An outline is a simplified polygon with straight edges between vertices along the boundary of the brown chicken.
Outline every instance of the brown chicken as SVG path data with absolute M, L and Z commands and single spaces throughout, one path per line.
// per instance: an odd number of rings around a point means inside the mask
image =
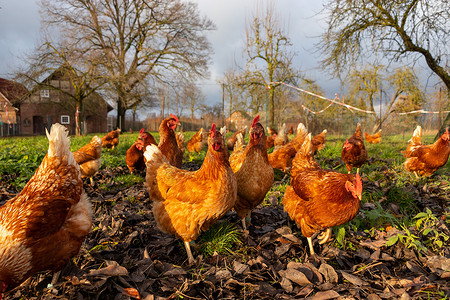
M 227 139 L 227 146 L 228 150 L 232 151 L 234 149 L 234 145 L 235 145 L 237 139 L 237 135 L 241 133 L 243 136 L 244 139 L 247 131 L 247 126 L 244 127 L 244 128 L 238 131 L 234 132 L 234 133 L 231 137 Z
M 196 132 L 192 138 L 188 141 L 186 147 L 189 152 L 199 152 L 203 150 L 207 145 L 207 132 L 202 128 L 197 132 Z
M 136 173 L 134 172 L 144 171 L 146 166 L 145 164 L 144 157 L 144 141 L 140 139 L 138 139 L 138 140 L 134 142 L 128 150 L 127 149 L 125 160 L 128 168 L 131 174 Z
M 348 173 L 350 173 L 354 166 L 357 168 L 357 172 L 359 175 L 359 170 L 362 165 L 367 161 L 368 156 L 367 151 L 365 147 L 361 132 L 360 123 L 358 123 L 354 134 L 350 138 L 346 140 L 342 148 L 341 157 L 346 166 Z
M 195 262 L 188 242 L 195 240 L 201 232 L 206 230 L 225 214 L 233 208 L 237 195 L 237 187 L 236 178 L 230 166 L 228 158 L 228 151 L 225 146 L 223 137 L 213 124 L 209 135 L 207 152 L 203 163 L 200 169 L 195 171 L 182 170 L 171 165 L 166 158 L 157 147 L 152 145 L 148 146 L 144 154 L 147 160 L 146 186 L 151 200 L 153 200 L 153 214 L 159 228 L 163 231 L 174 235 L 183 240 L 190 263 Z
M 447 163 L 450 151 L 449 138 L 449 131 L 447 127 L 446 130 L 435 143 L 428 145 L 423 145 L 421 141 L 422 131 L 422 127 L 417 126 L 409 143 L 406 149 L 403 153 L 407 159 L 404 163 L 405 169 L 410 172 L 414 173 L 416 177 L 423 176 L 430 176 L 438 169 Z
M 313 154 L 314 155 L 325 147 L 325 139 L 327 131 L 326 129 L 321 132 L 321 133 L 317 135 L 312 138 L 311 142 L 313 146 L 312 148 Z
M 276 136 L 278 134 L 277 130 L 274 129 L 270 127 L 267 127 L 267 132 L 269 135 L 270 136 Z
M 376 144 L 381 142 L 381 130 L 382 132 L 381 128 L 378 132 L 372 135 L 368 134 L 369 133 L 364 132 L 365 140 L 369 143 Z
M 266 141 L 266 148 L 269 149 L 274 147 L 274 140 L 276 136 L 277 135 L 269 135 L 271 136 L 267 136 Z
M 250 218 L 251 211 L 263 201 L 266 194 L 270 189 L 273 183 L 274 176 L 273 169 L 268 160 L 266 144 L 266 138 L 263 126 L 259 122 L 259 114 L 253 121 L 252 125 L 249 132 L 249 141 L 246 147 L 240 142 L 230 156 L 230 164 L 232 169 L 236 176 L 238 195 L 234 208 L 242 222 L 243 229 L 247 230 L 245 219 L 246 215 Z
M 291 185 L 287 187 L 283 198 L 283 202 L 284 209 L 300 228 L 304 236 L 307 237 L 311 255 L 315 255 L 312 243 L 312 237 L 314 233 L 323 230 L 327 230 L 319 236 L 320 244 L 326 243 L 330 236 L 332 227 L 346 223 L 355 217 L 358 213 L 362 196 L 362 181 L 358 174 L 344 174 L 337 172 L 322 169 L 313 156 L 312 152 L 311 133 L 306 138 L 300 150 L 296 155 L 293 162 Z
M 77 163 L 79 164 L 82 178 L 89 178 L 92 186 L 94 185 L 93 177 L 99 169 L 101 165 L 101 157 L 102 149 L 101 140 L 98 136 L 94 136 L 91 140 L 90 143 L 77 150 L 73 152 L 74 157 Z
M 158 145 L 158 144 L 152 134 L 148 132 L 144 131 L 144 128 L 142 128 L 139 133 L 139 135 L 138 139 L 142 140 L 144 145 L 144 150 L 145 148 L 145 147 L 151 144 Z
M 289 142 L 288 133 L 285 122 L 279 130 L 277 135 L 274 140 L 274 147 L 277 148 L 286 144 Z
M 174 131 L 179 123 L 178 118 L 174 115 L 170 113 L 169 118 L 164 119 L 161 123 L 159 128 L 160 140 L 158 146 L 162 153 L 168 160 L 171 165 L 181 169 L 182 163 L 183 154 L 179 147 L 178 148 L 178 143 Z
M 70 143 L 67 129 L 59 124 L 53 124 L 47 136 L 49 140 L 49 149 L 41 164 L 20 193 L 0 207 L 0 294 L 16 287 L 38 271 L 50 270 L 57 273 L 78 253 L 83 242 L 90 230 L 92 222 L 91 218 L 92 212 L 91 204 L 83 189 L 80 170 L 69 147 Z M 58 276 L 53 276 L 52 284 L 56 283 Z
M 292 135 L 294 133 L 293 128 L 293 126 L 291 125 L 289 130 L 288 133 L 290 135 Z
M 289 142 L 287 144 L 277 148 L 271 153 L 268 156 L 269 162 L 273 168 L 279 169 L 284 172 L 288 172 L 291 168 L 293 159 L 300 148 L 307 134 L 307 130 L 305 126 L 301 123 L 297 127 L 297 133 L 295 137 Z
M 102 147 L 106 147 L 109 151 L 109 149 L 115 150 L 114 149 L 119 143 L 119 136 L 121 132 L 121 131 L 118 127 L 117 129 L 110 132 L 103 136 L 101 140 L 102 140 Z

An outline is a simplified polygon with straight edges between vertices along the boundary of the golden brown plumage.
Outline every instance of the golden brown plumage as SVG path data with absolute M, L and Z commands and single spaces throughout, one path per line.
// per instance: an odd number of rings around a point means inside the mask
M 302 233 L 308 240 L 311 255 L 314 254 L 311 237 L 316 232 L 327 229 L 325 233 L 319 237 L 321 244 L 326 242 L 330 238 L 331 227 L 343 224 L 354 218 L 359 210 L 362 191 L 362 182 L 359 175 L 347 174 L 322 169 L 319 164 L 315 161 L 312 151 L 311 135 L 309 134 L 294 159 L 292 169 L 291 185 L 287 187 L 283 199 L 284 210 L 287 211 L 290 217 L 301 229 Z
M 101 140 L 98 136 L 94 136 L 88 144 L 77 150 L 73 152 L 74 157 L 77 163 L 79 164 L 82 178 L 86 177 L 90 179 L 91 185 L 95 184 L 92 178 L 96 173 L 99 169 L 101 165 L 101 157 L 102 149 Z
M 272 167 L 282 170 L 284 172 L 288 172 L 292 165 L 292 161 L 296 154 L 298 150 L 301 146 L 307 134 L 306 128 L 301 122 L 297 127 L 297 133 L 295 137 L 289 142 L 287 144 L 277 148 L 271 153 L 267 156 Z
M 0 207 L 0 293 L 12 289 L 37 272 L 45 270 L 58 271 L 74 256 L 79 252 L 81 245 L 91 228 L 91 204 L 84 192 L 79 167 L 70 151 L 70 142 L 67 129 L 59 124 L 53 124 L 51 130 L 47 135 L 49 142 L 48 152 L 33 176 L 20 193 Z M 7 287 L 2 291 L 1 286 Z
M 138 139 L 142 140 L 144 144 L 144 150 L 145 148 L 145 147 L 151 144 L 158 145 L 158 144 L 152 134 L 148 132 L 144 131 L 144 128 L 142 128 L 139 133 Z
M 312 148 L 313 154 L 314 155 L 325 147 L 325 139 L 327 131 L 326 129 L 321 132 L 321 133 L 317 135 L 312 138 L 311 142 L 313 146 Z
M 177 142 L 178 147 L 180 150 L 182 154 L 183 157 L 186 150 L 185 143 L 185 138 L 183 132 L 179 131 L 181 132 L 177 132 L 175 135 Z
M 446 130 L 435 143 L 428 145 L 423 145 L 421 141 L 422 131 L 422 127 L 417 126 L 409 143 L 406 149 L 403 153 L 407 159 L 404 163 L 405 169 L 414 173 L 418 178 L 418 175 L 425 176 L 430 176 L 438 169 L 446 164 L 450 153 L 449 136 L 448 127 Z
M 163 120 L 160 125 L 159 129 L 160 139 L 158 146 L 162 153 L 168 160 L 170 164 L 178 168 L 182 168 L 182 162 L 183 154 L 179 147 L 178 148 L 178 143 L 174 131 L 179 123 L 178 118 L 174 115 L 170 113 L 170 117 Z
M 215 128 L 213 124 L 208 141 L 208 149 L 203 163 L 200 169 L 195 171 L 182 170 L 171 165 L 158 148 L 154 146 L 148 146 L 144 154 L 147 161 L 146 185 L 150 198 L 153 202 L 153 214 L 159 228 L 163 231 L 174 235 L 184 241 L 190 264 L 194 261 L 189 245 L 190 241 L 195 240 L 201 232 L 206 230 L 215 222 L 233 208 L 237 195 L 237 187 L 236 178 L 229 164 L 228 154 L 223 137 Z
M 285 123 L 283 123 L 276 136 L 274 140 L 274 147 L 277 148 L 286 144 L 289 142 L 289 139 L 287 135 L 288 133 L 288 131 Z
M 140 139 L 139 139 L 133 143 L 127 151 L 126 154 L 125 160 L 130 173 L 136 173 L 134 172 L 144 171 L 146 166 L 144 160 L 144 141 Z
M 365 140 L 369 143 L 376 144 L 381 142 L 381 130 L 382 132 L 381 128 L 378 132 L 372 135 L 368 134 L 369 133 L 364 132 Z
M 341 157 L 346 166 L 348 173 L 350 173 L 353 167 L 357 167 L 357 173 L 359 173 L 359 169 L 367 160 L 368 156 L 367 151 L 365 147 L 361 132 L 360 123 L 358 123 L 354 134 L 350 138 L 346 140 L 342 148 Z
M 273 169 L 268 160 L 266 144 L 266 138 L 263 127 L 259 122 L 259 114 L 254 120 L 249 132 L 250 137 L 247 146 L 244 146 L 242 142 L 236 144 L 237 146 L 230 156 L 230 165 L 236 176 L 238 189 L 238 196 L 234 208 L 240 218 L 242 219 L 243 229 L 246 230 L 245 217 L 250 214 L 251 210 L 253 209 L 263 201 L 266 194 L 270 189 L 273 183 L 274 174 Z
M 234 149 L 234 145 L 235 145 L 237 139 L 237 135 L 241 133 L 243 136 L 244 139 L 247 131 L 247 126 L 244 127 L 244 128 L 235 132 L 234 133 L 231 137 L 227 139 L 227 146 L 228 150 L 232 151 Z
M 121 131 L 118 127 L 117 129 L 110 132 L 103 136 L 101 140 L 102 140 L 102 147 L 106 147 L 109 151 L 109 149 L 115 150 L 114 149 L 119 143 L 119 136 L 121 132 Z
M 199 152 L 203 150 L 207 145 L 207 132 L 202 128 L 197 132 L 196 132 L 192 138 L 188 141 L 186 147 L 189 152 Z

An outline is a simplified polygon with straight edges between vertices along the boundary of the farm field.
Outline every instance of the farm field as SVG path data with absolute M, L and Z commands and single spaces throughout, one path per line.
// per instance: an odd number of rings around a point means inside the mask
M 400 151 L 405 149 L 413 130 L 404 136 L 384 136 L 380 144 L 366 144 L 370 160 L 360 168 L 363 180 L 363 195 L 360 212 L 350 223 L 333 228 L 333 240 L 321 246 L 313 239 L 317 258 L 310 257 L 306 239 L 284 211 L 281 202 L 290 177 L 275 169 L 275 182 L 261 206 L 253 211 L 248 235 L 242 233 L 241 223 L 234 212 L 230 212 L 191 246 L 196 261 L 195 265 L 188 265 L 185 249 L 181 241 L 158 230 L 151 211 L 151 201 L 144 186 L 145 174 L 130 175 L 125 163 L 125 152 L 137 138 L 137 133 L 122 133 L 119 145 L 113 150 L 103 149 L 101 170 L 94 176 L 94 187 L 85 179 L 84 187 L 94 206 L 93 226 L 80 252 L 63 271 L 57 284 L 52 288 L 47 287 L 52 277 L 52 272 L 41 272 L 16 290 L 4 295 L 4 299 L 285 299 L 299 298 L 320 299 L 449 299 L 450 295 L 450 209 L 450 162 L 430 177 L 418 179 L 403 169 L 404 158 Z M 0 176 L 1 182 L 0 205 L 16 195 L 34 173 L 47 151 L 49 141 L 43 137 L 20 137 L 0 139 Z M 325 148 L 315 156 L 323 168 L 332 169 L 344 173 L 346 169 L 340 158 L 342 144 L 347 137 L 327 135 Z M 204 151 L 197 154 L 184 153 L 183 168 L 194 170 L 199 168 L 205 155 Z M 93 135 L 71 138 L 71 149 L 76 150 L 90 141 Z M 423 136 L 424 144 L 432 143 L 434 135 Z M 187 142 L 195 132 L 185 132 Z M 159 134 L 151 132 L 158 141 Z

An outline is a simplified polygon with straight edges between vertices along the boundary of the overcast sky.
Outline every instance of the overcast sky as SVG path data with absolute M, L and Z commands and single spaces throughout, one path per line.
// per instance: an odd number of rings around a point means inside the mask
M 246 21 L 255 10 L 257 0 L 229 0 L 225 1 L 213 0 L 192 0 L 199 5 L 200 13 L 209 17 L 216 25 L 217 29 L 209 34 L 214 51 L 210 73 L 210 79 L 200 84 L 209 104 L 213 104 L 221 101 L 221 89 L 216 83 L 217 79 L 222 77 L 224 72 L 233 65 L 233 61 L 242 59 L 242 52 L 245 40 Z M 287 32 L 293 44 L 293 49 L 296 53 L 295 67 L 300 69 L 309 77 L 315 80 L 331 98 L 339 87 L 336 81 L 331 80 L 326 74 L 319 71 L 318 64 L 319 56 L 313 53 L 313 45 L 318 41 L 315 37 L 324 30 L 324 24 L 316 14 L 321 10 L 324 0 L 313 1 L 305 0 L 278 0 L 276 4 L 277 10 L 287 28 Z M 40 37 L 40 21 L 39 8 L 36 0 L 0 0 L 0 77 L 10 78 L 10 74 L 21 64 L 19 56 L 33 49 Z

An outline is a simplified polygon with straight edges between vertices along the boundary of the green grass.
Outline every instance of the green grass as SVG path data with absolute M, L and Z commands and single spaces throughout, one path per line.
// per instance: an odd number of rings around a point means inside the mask
M 237 229 L 235 225 L 228 222 L 227 220 L 223 222 L 218 222 L 212 225 L 209 230 L 205 232 L 197 239 L 197 243 L 199 247 L 199 251 L 206 256 L 210 256 L 215 253 L 220 254 L 234 254 L 232 248 L 237 245 L 240 245 L 241 243 L 240 239 L 241 231 Z

